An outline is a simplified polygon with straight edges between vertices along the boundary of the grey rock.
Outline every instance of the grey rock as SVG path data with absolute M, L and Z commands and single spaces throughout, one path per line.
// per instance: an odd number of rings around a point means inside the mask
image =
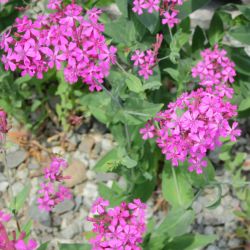
M 220 249 L 216 246 L 211 245 L 206 249 L 209 250 L 222 250 Z
M 38 208 L 37 204 L 35 203 L 33 203 L 30 208 L 29 211 L 29 216 L 34 220 L 40 223 L 44 226 L 49 227 L 51 226 L 51 218 L 49 213 L 45 212 L 41 212 Z
M 19 168 L 16 174 L 16 177 L 20 179 L 26 179 L 28 175 L 28 169 L 24 168 L 26 169 L 23 169 L 19 170 Z
M 250 4 L 250 0 L 242 0 L 242 3 L 246 4 Z
M 75 204 L 72 200 L 64 200 L 64 201 L 60 203 L 54 208 L 54 212 L 58 213 L 59 214 L 60 214 L 70 211 L 74 208 Z
M 117 174 L 113 173 L 96 173 L 96 177 L 97 181 L 101 182 L 105 181 L 114 180 L 117 178 Z
M 35 160 L 33 159 L 29 162 L 28 167 L 30 170 L 39 169 L 40 167 L 39 163 Z
M 240 246 L 241 245 L 241 241 L 240 240 L 235 238 L 236 239 L 233 239 L 229 240 L 228 245 L 230 248 L 236 248 Z
M 63 230 L 61 232 L 61 236 L 65 239 L 70 239 L 72 238 L 83 231 L 83 222 L 79 221 L 76 221 L 74 222 Z
M 90 135 L 85 135 L 87 136 L 84 136 L 80 139 L 82 140 L 78 148 L 79 151 L 88 155 L 89 155 L 94 146 L 95 142 L 94 138 Z
M 12 184 L 13 195 L 16 196 L 24 187 L 24 185 L 20 182 L 16 182 Z
M 206 235 L 212 235 L 214 232 L 214 228 L 210 226 L 206 226 L 208 227 L 205 227 L 204 232 Z
M 6 158 L 7 160 L 7 166 L 10 168 L 15 168 L 19 166 L 26 158 L 26 152 L 23 150 L 20 150 L 16 151 L 8 153 Z
M 4 182 L 0 182 L 0 192 L 6 192 L 9 185 L 10 184 L 6 181 L 2 181 Z

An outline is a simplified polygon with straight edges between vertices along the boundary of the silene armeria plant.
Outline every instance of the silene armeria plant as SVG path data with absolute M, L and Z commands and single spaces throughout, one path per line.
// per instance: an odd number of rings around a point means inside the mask
M 27 6 L 15 7 L 11 1 L 0 0 L 0 7 L 5 11 L 13 9 L 13 23 L 1 26 L 0 45 L 1 52 L 0 79 L 1 88 L 0 111 L 0 148 L 5 172 L 8 179 L 10 204 L 0 208 L 0 250 L 52 250 L 51 242 L 42 242 L 31 233 L 36 230 L 36 224 L 23 225 L 20 212 L 29 193 L 27 189 L 14 196 L 12 188 L 13 180 L 6 158 L 8 147 L 6 141 L 10 127 L 7 120 L 9 115 L 18 120 L 32 128 L 36 117 L 36 129 L 32 129 L 33 135 L 42 138 L 47 137 L 48 127 L 55 126 L 56 136 L 64 147 L 73 135 L 83 130 L 80 124 L 94 116 L 93 123 L 105 123 L 107 133 L 111 133 L 116 145 L 89 170 L 93 184 L 98 186 L 98 199 L 93 191 L 92 206 L 83 199 L 83 206 L 89 210 L 89 216 L 78 218 L 84 225 L 81 244 L 58 243 L 59 249 L 128 250 L 166 250 L 203 249 L 217 239 L 216 234 L 208 236 L 189 231 L 195 220 L 194 204 L 207 189 L 217 190 L 213 204 L 207 204 L 207 208 L 217 208 L 222 198 L 222 185 L 229 185 L 233 194 L 244 190 L 245 200 L 249 199 L 244 189 L 249 183 L 240 166 L 244 160 L 233 146 L 245 131 L 239 127 L 239 117 L 245 117 L 250 108 L 247 92 L 246 82 L 250 81 L 250 75 L 243 63 L 250 65 L 250 60 L 243 49 L 238 51 L 226 42 L 230 36 L 246 44 L 250 42 L 237 35 L 237 29 L 244 30 L 249 26 L 249 7 L 231 4 L 216 11 L 208 29 L 191 26 L 189 14 L 206 4 L 208 0 L 117 0 L 116 4 L 120 11 L 115 15 L 104 7 L 113 1 L 88 1 L 48 0 L 47 10 L 40 10 L 37 1 L 32 1 Z M 58 205 L 62 206 L 70 199 L 75 206 L 75 196 L 83 196 L 70 189 L 66 182 L 74 177 L 65 174 L 71 163 L 70 153 L 77 149 L 77 145 L 66 154 L 52 154 L 52 149 L 41 146 L 40 150 L 48 153 L 50 162 L 41 172 L 35 200 L 39 213 L 48 213 L 52 221 Z M 216 177 L 217 164 L 224 165 L 233 181 L 221 183 Z M 109 181 L 102 181 L 90 172 L 115 173 Z M 236 21 L 227 12 L 234 8 L 242 12 Z M 76 152 L 80 159 L 90 156 Z M 220 159 L 214 164 L 211 154 Z M 65 132 L 62 116 L 68 125 Z M 46 145 L 51 146 L 47 139 Z M 32 13 L 33 6 L 36 11 Z

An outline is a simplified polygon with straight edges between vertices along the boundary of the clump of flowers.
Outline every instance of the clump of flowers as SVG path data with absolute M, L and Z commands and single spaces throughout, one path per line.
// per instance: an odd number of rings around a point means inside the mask
M 95 214 L 95 216 L 87 219 L 93 223 L 93 232 L 97 235 L 92 239 L 90 241 L 93 250 L 106 249 L 140 249 L 139 244 L 143 241 L 142 237 L 146 230 L 145 219 L 145 213 L 146 205 L 139 200 L 140 199 L 135 199 L 132 203 L 128 203 L 123 202 L 118 206 L 113 208 L 107 209 L 109 205 L 109 201 L 105 200 L 100 197 L 94 203 L 91 212 Z
M 52 210 L 55 206 L 62 202 L 66 199 L 71 199 L 72 195 L 69 189 L 61 184 L 60 184 L 63 180 L 71 178 L 67 176 L 63 176 L 63 170 L 67 168 L 67 162 L 63 159 L 58 157 L 54 157 L 51 163 L 49 168 L 45 168 L 44 173 L 44 178 L 48 180 L 48 182 L 47 183 L 43 182 L 40 184 L 41 188 L 38 192 L 41 195 L 38 199 L 39 208 L 48 212 Z
M 189 165 L 188 170 L 191 172 L 196 171 L 197 174 L 201 174 L 207 163 L 204 159 L 208 151 L 212 150 L 221 145 L 220 138 L 230 137 L 231 141 L 236 141 L 236 137 L 242 133 L 237 129 L 238 123 L 229 121 L 237 115 L 237 106 L 233 105 L 228 101 L 233 97 L 234 90 L 228 85 L 234 81 L 235 71 L 233 67 L 234 65 L 226 55 L 225 51 L 219 51 L 216 45 L 214 50 L 207 50 L 202 53 L 203 61 L 199 62 L 192 70 L 194 76 L 199 76 L 201 81 L 199 85 L 206 86 L 206 89 L 200 88 L 190 93 L 184 93 L 174 102 L 169 104 L 167 110 L 158 113 L 156 117 L 147 123 L 145 127 L 140 130 L 144 140 L 151 138 L 156 137 L 156 143 L 161 149 L 167 160 L 171 160 L 173 166 L 178 166 L 179 162 L 183 162 L 188 159 Z M 206 71 L 199 71 L 200 65 L 210 69 Z M 213 78 L 216 71 L 216 79 Z M 227 75 L 225 72 L 229 72 Z
M 144 77 L 144 79 L 148 79 L 150 75 L 153 75 L 153 68 L 155 67 L 157 60 L 158 53 L 162 43 L 163 39 L 163 35 L 161 34 L 157 34 L 156 39 L 156 43 L 152 45 L 152 49 L 148 49 L 147 51 L 143 51 L 137 50 L 135 51 L 131 58 L 132 61 L 134 61 L 134 66 L 139 67 L 139 71 L 138 72 L 140 76 Z
M 13 28 L 6 32 L 2 37 L 0 41 L 0 47 L 4 52 L 2 60 L 6 70 L 14 71 L 20 68 L 22 77 L 27 74 L 32 77 L 43 78 L 43 73 L 54 67 L 58 70 L 63 69 L 65 78 L 70 84 L 74 84 L 80 79 L 89 86 L 90 91 L 101 90 L 104 77 L 108 76 L 111 65 L 115 63 L 116 59 L 116 48 L 112 46 L 108 46 L 103 35 L 104 25 L 100 24 L 98 20 L 101 11 L 95 8 L 88 10 L 85 17 L 81 16 L 83 11 L 81 6 L 75 4 L 63 5 L 61 0 L 51 0 L 47 7 L 56 11 L 47 15 L 41 15 L 34 21 L 25 16 L 21 18 L 17 18 Z M 10 35 L 13 30 L 14 36 Z
M 224 86 L 224 83 L 232 83 L 234 82 L 234 78 L 236 75 L 235 67 L 235 63 L 230 60 L 227 56 L 226 57 L 227 53 L 225 50 L 219 50 L 217 44 L 214 49 L 214 50 L 207 49 L 202 52 L 201 53 L 202 59 L 192 70 L 192 75 L 194 78 L 198 77 L 200 81 L 199 84 L 203 86 L 214 86 L 212 85 Z
M 162 0 L 164 1 L 156 0 L 134 0 L 133 2 L 133 6 L 132 10 L 139 15 L 142 15 L 146 9 L 148 13 L 154 13 L 152 12 L 157 11 L 159 12 L 161 17 L 162 17 L 162 24 L 166 24 L 171 28 L 172 28 L 177 24 L 179 23 L 178 15 L 179 11 L 175 8 L 179 5 L 179 6 L 183 4 L 183 0 Z
M 25 232 L 21 232 L 19 238 L 18 236 L 18 240 L 16 236 L 16 231 L 13 231 L 12 234 L 12 240 L 10 240 L 5 227 L 4 224 L 5 223 L 11 220 L 11 215 L 9 214 L 7 214 L 0 210 L 0 249 L 7 250 L 33 250 L 37 249 L 38 245 L 36 241 L 31 239 L 29 240 L 27 241 L 29 242 L 24 241 L 26 234 Z

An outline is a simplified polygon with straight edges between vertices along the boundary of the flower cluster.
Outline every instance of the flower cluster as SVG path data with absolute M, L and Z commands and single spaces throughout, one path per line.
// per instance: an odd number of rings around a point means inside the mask
M 161 46 L 163 39 L 163 35 L 161 34 L 157 34 L 156 39 L 156 43 L 151 46 L 154 48 L 148 50 L 144 52 L 145 51 L 136 50 L 133 55 L 132 54 L 131 60 L 134 61 L 134 66 L 139 67 L 139 72 L 138 70 L 139 75 L 143 77 L 147 80 L 151 74 L 152 76 L 153 74 L 153 67 L 156 65 L 158 52 Z
M 221 145 L 220 138 L 230 137 L 231 141 L 236 141 L 236 137 L 242 133 L 237 128 L 238 122 L 229 123 L 230 120 L 237 115 L 237 106 L 230 104 L 229 99 L 233 97 L 234 90 L 228 85 L 234 81 L 235 71 L 233 67 L 234 65 L 226 55 L 225 50 L 219 51 L 216 45 L 214 50 L 208 50 L 202 52 L 203 60 L 193 70 L 193 75 L 199 76 L 201 81 L 200 85 L 207 87 L 205 89 L 200 88 L 190 93 L 184 93 L 174 102 L 169 104 L 167 110 L 158 113 L 156 117 L 147 123 L 145 127 L 140 130 L 144 140 L 155 137 L 157 137 L 156 142 L 161 149 L 167 160 L 171 160 L 173 166 L 178 166 L 179 162 L 183 162 L 188 159 L 190 172 L 196 171 L 197 174 L 201 174 L 203 167 L 206 167 L 207 163 L 204 159 L 208 151 L 212 150 Z M 197 71 L 201 65 L 211 70 Z M 218 81 L 213 78 L 215 71 L 217 76 Z M 230 72 L 228 75 L 223 71 Z M 225 66 L 221 68 L 218 64 Z M 215 65 L 218 65 L 216 69 Z
M 142 243 L 142 234 L 146 231 L 145 218 L 145 213 L 146 205 L 136 198 L 133 202 L 128 204 L 123 201 L 119 206 L 106 210 L 109 205 L 109 201 L 107 201 L 102 198 L 98 198 L 94 204 L 92 208 L 92 213 L 97 214 L 92 218 L 87 219 L 92 222 L 94 227 L 92 231 L 96 234 L 95 238 L 91 239 L 90 242 L 93 250 L 106 249 L 133 249 L 137 250 L 141 249 L 138 244 Z
M 26 234 L 25 232 L 21 232 L 19 238 L 18 236 L 18 240 L 16 237 L 16 233 L 14 230 L 12 240 L 9 239 L 6 229 L 3 223 L 6 222 L 10 221 L 11 217 L 11 215 L 10 214 L 6 214 L 2 211 L 0 209 L 0 249 L 7 250 L 33 250 L 37 249 L 37 242 L 31 239 L 26 243 L 24 240 Z
M 51 211 L 56 205 L 60 203 L 66 199 L 70 199 L 72 198 L 72 194 L 70 192 L 68 188 L 60 184 L 63 180 L 71 178 L 62 174 L 63 169 L 67 168 L 67 163 L 64 159 L 56 157 L 54 158 L 53 158 L 49 168 L 45 168 L 44 173 L 44 175 L 45 179 L 49 179 L 47 183 L 42 182 L 41 185 L 40 183 L 41 189 L 37 192 L 41 195 L 38 199 L 39 209 L 47 211 Z
M 101 11 L 95 8 L 88 10 L 85 17 L 82 16 L 82 7 L 75 4 L 70 4 L 63 8 L 60 0 L 51 0 L 47 7 L 57 11 L 47 15 L 39 15 L 37 20 L 33 21 L 26 16 L 21 18 L 17 18 L 13 28 L 14 34 L 12 38 L 10 29 L 2 37 L 0 41 L 0 48 L 5 51 L 2 60 L 5 66 L 5 70 L 15 71 L 17 68 L 21 70 L 22 77 L 27 74 L 32 77 L 43 78 L 43 73 L 54 67 L 59 71 L 63 67 L 65 79 L 71 84 L 75 83 L 80 79 L 89 86 L 89 91 L 101 91 L 104 77 L 108 76 L 111 65 L 115 63 L 116 59 L 116 48 L 112 46 L 108 46 L 102 33 L 104 30 L 104 25 L 100 24 L 98 20 Z
M 202 52 L 201 53 L 202 58 L 203 60 L 198 63 L 192 70 L 192 75 L 194 78 L 198 77 L 200 81 L 199 85 L 206 86 L 211 86 L 216 85 L 223 86 L 223 84 L 229 82 L 229 83 L 233 83 L 234 82 L 234 78 L 236 75 L 235 67 L 235 63 L 230 60 L 227 56 L 226 57 L 227 53 L 225 50 L 219 50 L 217 44 L 214 49 L 214 50 L 207 49 Z
M 178 15 L 179 11 L 176 8 L 176 6 L 181 5 L 183 4 L 183 0 L 163 0 L 161 4 L 161 0 L 134 0 L 133 2 L 133 6 L 132 10 L 139 15 L 143 14 L 144 10 L 148 10 L 148 13 L 152 13 L 155 11 L 159 11 L 160 15 L 162 18 L 162 24 L 168 24 L 169 27 L 172 28 L 177 24 L 179 23 Z

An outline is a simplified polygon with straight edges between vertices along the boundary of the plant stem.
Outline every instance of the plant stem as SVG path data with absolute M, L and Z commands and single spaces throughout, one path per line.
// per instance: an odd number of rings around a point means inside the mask
M 162 58 L 159 58 L 158 61 L 159 63 L 161 61 L 169 58 L 169 55 Z
M 7 177 L 9 185 L 9 196 L 11 201 L 13 201 L 15 200 L 14 193 L 12 187 L 11 176 L 9 168 L 7 164 L 6 151 L 5 144 L 6 146 L 6 136 L 4 133 L 3 137 L 3 141 L 2 139 L 3 145 L 2 151 L 3 161 L 4 168 L 6 171 Z M 15 210 L 15 209 L 12 211 L 15 219 L 18 231 L 21 232 L 21 228 L 20 224 L 18 220 L 17 214 Z
M 104 85 L 100 86 L 103 88 L 106 93 L 110 96 L 120 109 L 123 109 L 123 107 L 118 98 L 113 95 Z M 128 125 L 124 123 L 124 126 L 125 132 L 128 148 L 130 151 L 131 147 L 131 142 L 129 132 Z M 97 80 L 95 78 L 96 83 L 99 85 Z
M 128 75 L 128 74 L 124 68 L 116 61 L 116 64 L 122 72 L 126 75 Z

